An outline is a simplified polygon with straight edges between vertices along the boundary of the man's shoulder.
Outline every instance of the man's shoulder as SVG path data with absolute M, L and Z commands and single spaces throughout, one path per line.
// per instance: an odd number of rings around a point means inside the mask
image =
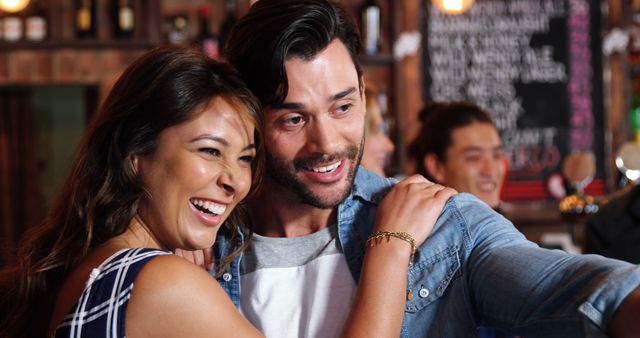
M 352 191 L 352 194 L 366 200 L 377 204 L 384 197 L 391 187 L 398 183 L 398 179 L 394 178 L 383 177 L 369 171 L 360 165 L 356 174 Z
M 452 196 L 447 202 L 439 219 L 439 223 L 445 223 L 453 221 L 471 226 L 482 223 L 498 221 L 501 223 L 509 222 L 500 214 L 494 210 L 488 205 L 472 194 L 463 192 Z

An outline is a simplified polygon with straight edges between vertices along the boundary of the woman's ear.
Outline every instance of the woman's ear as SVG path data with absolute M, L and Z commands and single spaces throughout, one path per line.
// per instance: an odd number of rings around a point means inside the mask
M 446 182 L 446 178 L 445 171 L 443 167 L 443 163 L 441 162 L 436 154 L 432 153 L 427 153 L 423 160 L 423 165 L 427 173 L 437 181 L 437 183 L 443 184 Z
M 131 155 L 129 159 L 131 167 L 132 173 L 136 177 L 139 172 L 139 156 L 137 155 Z

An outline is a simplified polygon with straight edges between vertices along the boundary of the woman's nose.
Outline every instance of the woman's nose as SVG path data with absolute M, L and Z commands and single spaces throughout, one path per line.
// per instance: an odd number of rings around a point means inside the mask
M 226 166 L 223 170 L 218 179 L 218 183 L 227 194 L 233 195 L 246 190 L 251 180 L 250 174 L 245 174 L 246 170 L 244 170 L 238 166 Z

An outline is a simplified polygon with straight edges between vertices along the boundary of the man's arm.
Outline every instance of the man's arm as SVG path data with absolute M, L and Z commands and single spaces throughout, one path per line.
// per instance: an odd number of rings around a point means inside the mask
M 456 198 L 459 215 L 468 227 L 471 251 L 464 263 L 467 267 L 466 274 L 478 322 L 496 327 L 505 331 L 518 334 L 551 337 L 573 336 L 577 333 L 619 333 L 618 327 L 622 328 L 629 319 L 625 319 L 628 313 L 638 314 L 637 289 L 640 282 L 640 268 L 631 264 L 594 255 L 571 255 L 561 251 L 543 249 L 525 239 L 508 221 L 484 208 L 478 208 L 472 198 Z M 612 324 L 618 309 L 622 314 L 615 321 L 623 324 Z M 631 320 L 634 325 L 640 325 L 639 315 Z M 625 309 L 620 310 L 623 303 Z
M 633 291 L 633 292 L 628 295 L 615 313 L 609 326 L 608 334 L 612 337 L 620 338 L 637 337 L 640 333 L 640 286 Z

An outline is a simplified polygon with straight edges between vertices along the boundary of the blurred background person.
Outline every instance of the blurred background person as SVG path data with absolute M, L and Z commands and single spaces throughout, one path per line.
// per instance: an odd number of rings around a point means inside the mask
M 473 104 L 464 102 L 440 102 L 426 105 L 419 114 L 422 126 L 418 136 L 409 148 L 409 157 L 415 161 L 417 172 L 425 176 L 430 180 L 453 188 L 461 192 L 467 192 L 476 196 L 495 209 L 500 206 L 500 193 L 505 178 L 506 166 L 500 137 L 494 123 L 489 114 Z
M 474 104 L 463 102 L 435 102 L 427 105 L 420 111 L 419 115 L 422 125 L 419 134 L 409 148 L 409 157 L 414 160 L 418 172 L 430 180 L 453 188 L 461 192 L 471 193 L 495 209 L 499 209 L 501 188 L 503 184 L 507 167 L 503 152 L 501 140 L 496 127 L 489 114 Z M 494 338 L 513 337 L 489 327 L 480 327 L 477 334 L 482 338 Z
M 385 176 L 385 166 L 389 163 L 389 159 L 395 148 L 393 143 L 387 134 L 387 130 L 378 99 L 378 91 L 373 88 L 367 87 L 365 91 L 366 97 L 365 134 L 365 144 L 361 164 L 365 168 L 381 176 Z
M 614 196 L 592 217 L 587 222 L 585 228 L 585 247 L 584 252 L 602 255 L 608 257 L 627 261 L 636 264 L 640 264 L 640 185 L 635 185 L 621 191 Z

